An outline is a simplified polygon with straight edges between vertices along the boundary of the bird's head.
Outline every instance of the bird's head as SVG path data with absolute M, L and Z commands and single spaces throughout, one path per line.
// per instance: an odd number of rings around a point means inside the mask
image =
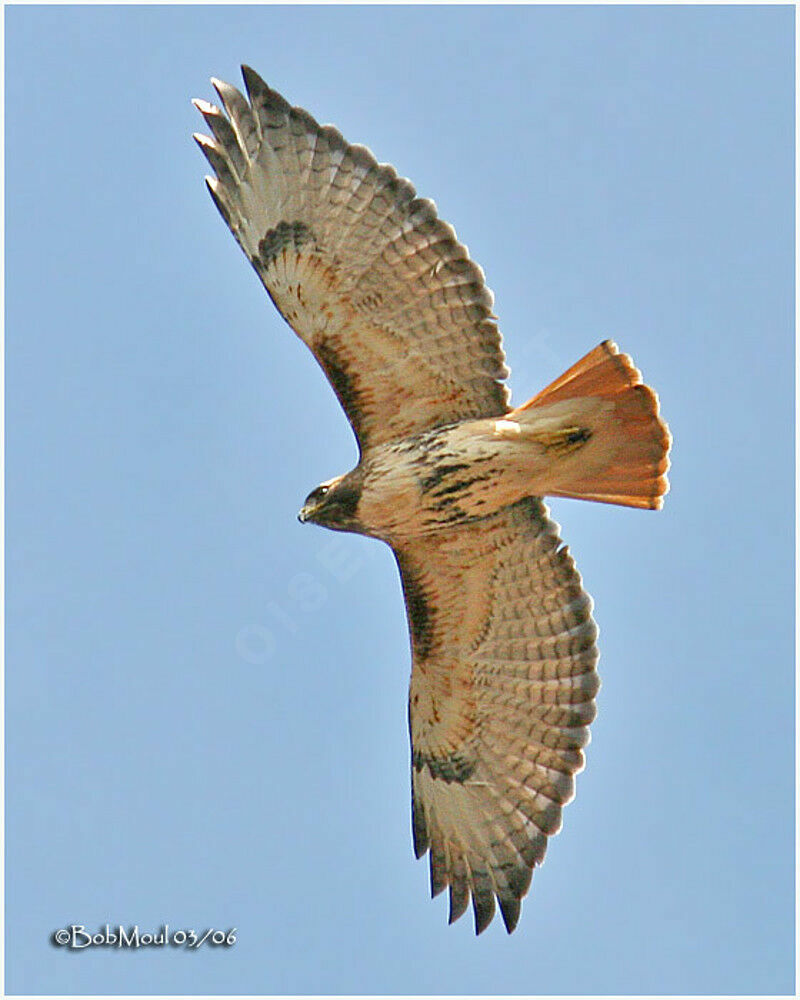
M 345 475 L 337 477 L 322 484 L 310 493 L 298 515 L 298 520 L 302 523 L 311 522 L 334 530 L 359 532 L 363 530 L 357 516 L 358 505 L 361 495 L 361 483 L 360 476 L 356 470 Z

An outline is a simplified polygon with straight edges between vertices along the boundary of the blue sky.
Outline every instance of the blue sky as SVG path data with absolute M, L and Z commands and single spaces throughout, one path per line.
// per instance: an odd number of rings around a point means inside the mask
M 681 7 L 537 8 L 11 8 L 6 10 L 7 708 L 7 991 L 13 993 L 772 993 L 793 991 L 794 888 L 793 455 L 793 10 L 788 7 Z M 657 392 L 674 437 L 672 490 L 660 515 L 563 500 L 551 506 L 596 603 L 603 684 L 586 770 L 510 939 L 498 921 L 477 941 L 468 918 L 448 929 L 445 898 L 429 901 L 427 865 L 412 859 L 406 715 L 409 646 L 394 559 L 379 543 L 298 524 L 294 515 L 311 487 L 354 464 L 354 438 L 319 369 L 275 312 L 203 189 L 204 161 L 188 137 L 203 125 L 188 100 L 211 95 L 209 75 L 237 82 L 244 60 L 287 96 L 392 163 L 436 203 L 488 275 L 510 362 L 514 400 L 521 403 L 606 336 L 631 354 Z M 161 926 L 239 929 L 232 949 L 65 952 L 47 941 L 64 924 Z

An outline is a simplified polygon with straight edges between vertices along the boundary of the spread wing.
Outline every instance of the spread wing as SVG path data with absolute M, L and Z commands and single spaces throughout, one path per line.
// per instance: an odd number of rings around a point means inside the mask
M 533 867 L 543 860 L 548 837 L 560 829 L 562 808 L 574 795 L 574 775 L 581 770 L 598 688 L 596 628 L 591 616 L 591 599 L 583 590 L 578 572 L 541 500 L 529 498 L 469 526 L 414 539 L 395 551 L 402 578 L 411 635 L 413 659 L 409 711 L 412 748 L 412 791 L 414 844 L 417 858 L 429 850 L 432 895 L 450 886 L 450 923 L 464 913 L 471 894 L 477 934 L 493 919 L 496 896 L 509 934 L 518 921 L 521 899 L 529 888 Z
M 194 136 L 217 175 L 207 180 L 214 201 L 283 316 L 312 351 L 332 384 L 363 448 L 460 419 L 501 414 L 507 410 L 508 393 L 502 381 L 508 373 L 482 270 L 470 260 L 451 226 L 437 218 L 433 202 L 415 197 L 415 188 L 389 165 L 378 163 L 366 147 L 348 144 L 333 126 L 321 126 L 304 110 L 292 107 L 251 70 L 243 67 L 249 102 L 232 86 L 213 80 L 228 115 L 203 101 L 195 101 L 214 137 Z

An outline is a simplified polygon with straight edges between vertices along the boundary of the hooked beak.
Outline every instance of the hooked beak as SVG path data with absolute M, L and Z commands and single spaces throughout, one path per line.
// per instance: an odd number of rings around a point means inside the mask
M 307 504 L 305 504 L 298 513 L 297 516 L 298 521 L 302 524 L 310 522 L 313 522 L 315 512 L 318 507 Z

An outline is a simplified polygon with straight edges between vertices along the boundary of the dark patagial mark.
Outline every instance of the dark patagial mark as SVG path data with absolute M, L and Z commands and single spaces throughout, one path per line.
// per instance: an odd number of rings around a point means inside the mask
M 434 616 L 433 609 L 423 589 L 409 565 L 396 554 L 400 572 L 412 641 L 412 646 L 415 657 L 421 660 L 426 659 L 430 654 L 433 644 L 433 624 Z
M 356 427 L 361 423 L 363 416 L 355 377 L 330 343 L 322 343 L 316 347 L 316 356 L 323 367 L 330 382 L 341 404 L 350 420 Z
M 414 751 L 413 758 L 413 764 L 416 770 L 420 773 L 426 765 L 432 777 L 450 783 L 454 782 L 463 783 L 471 777 L 475 770 L 477 762 L 474 758 L 462 752 L 457 751 L 445 756 L 437 756 L 421 751 Z
M 260 242 L 258 248 L 261 265 L 266 269 L 270 266 L 272 262 L 285 248 L 290 247 L 299 251 L 304 245 L 315 242 L 314 234 L 306 224 L 300 221 L 287 222 L 282 220 L 277 226 L 267 232 Z

